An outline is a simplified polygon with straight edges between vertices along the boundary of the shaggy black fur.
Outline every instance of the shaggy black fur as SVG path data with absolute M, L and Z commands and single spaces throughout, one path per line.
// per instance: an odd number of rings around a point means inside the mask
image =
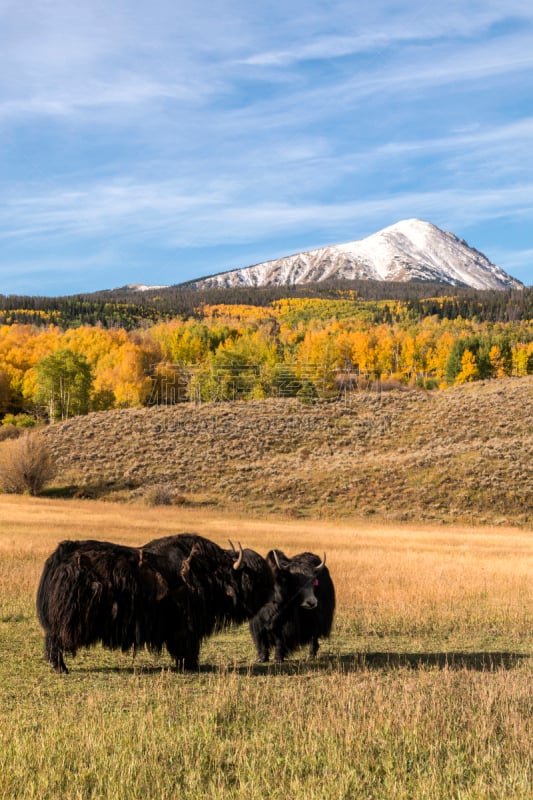
M 144 647 L 157 652 L 165 646 L 179 668 L 196 669 L 202 640 L 228 621 L 240 622 L 251 617 L 267 599 L 272 583 L 269 567 L 263 559 L 252 551 L 244 550 L 237 570 L 238 552 L 225 550 L 204 537 L 186 533 L 154 540 L 139 548 L 92 540 L 62 542 L 46 561 L 37 592 L 37 614 L 45 633 L 45 657 L 58 672 L 68 672 L 63 656 L 65 652 L 75 656 L 78 649 L 99 643 L 111 649 L 136 650 Z
M 276 662 L 281 662 L 300 645 L 309 644 L 309 656 L 314 657 L 319 649 L 319 637 L 328 637 L 331 631 L 335 608 L 335 590 L 329 571 L 318 556 L 312 553 L 305 552 L 289 558 L 279 550 L 270 550 L 266 559 L 272 570 L 274 581 L 273 593 L 268 603 L 263 606 L 250 622 L 250 629 L 260 662 L 268 661 L 271 648 L 274 648 L 274 657 Z

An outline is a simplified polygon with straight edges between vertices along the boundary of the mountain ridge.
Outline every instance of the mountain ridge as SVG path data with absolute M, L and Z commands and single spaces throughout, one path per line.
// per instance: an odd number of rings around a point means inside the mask
M 361 279 L 403 282 L 431 282 L 478 289 L 498 289 L 521 288 L 523 284 L 490 261 L 485 255 L 452 233 L 443 231 L 431 223 L 417 219 L 406 219 L 385 228 L 363 239 L 302 252 L 250 266 L 221 272 L 181 284 L 195 289 L 278 286 L 289 286 L 335 280 L 354 280 Z

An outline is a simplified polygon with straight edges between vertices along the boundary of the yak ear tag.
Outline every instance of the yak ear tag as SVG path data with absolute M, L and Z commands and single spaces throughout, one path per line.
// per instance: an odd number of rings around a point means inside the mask
M 319 586 L 319 581 L 316 577 L 314 581 L 314 585 L 315 587 Z

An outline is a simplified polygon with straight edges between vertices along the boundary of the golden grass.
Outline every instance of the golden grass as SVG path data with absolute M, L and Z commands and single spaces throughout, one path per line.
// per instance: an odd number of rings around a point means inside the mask
M 36 585 L 44 559 L 63 538 L 96 538 L 136 545 L 155 537 L 183 531 L 196 531 L 227 547 L 228 537 L 264 554 L 273 546 L 292 554 L 307 549 L 321 554 L 326 551 L 328 564 L 335 580 L 339 606 L 345 616 L 374 625 L 377 617 L 393 619 L 402 627 L 419 628 L 439 620 L 441 626 L 478 615 L 488 615 L 496 625 L 511 623 L 518 636 L 528 628 L 532 604 L 533 549 L 529 532 L 514 528 L 395 524 L 318 520 L 250 519 L 243 515 L 215 512 L 209 509 L 120 505 L 95 501 L 64 501 L 0 496 L 1 531 L 0 544 L 0 570 L 7 556 L 10 563 L 2 582 L 7 590 Z
M 531 623 L 533 615 L 531 533 L 513 528 L 406 525 L 274 518 L 252 519 L 243 514 L 221 514 L 209 509 L 127 506 L 91 501 L 62 501 L 0 496 L 0 799 L 46 800 L 60 796 L 66 800 L 159 798 L 264 800 L 370 800 L 529 800 L 531 793 Z M 202 649 L 200 672 L 186 675 L 172 671 L 169 656 L 141 653 L 137 657 L 95 648 L 69 660 L 70 674 L 62 679 L 50 671 L 42 656 L 42 633 L 35 617 L 34 596 L 44 559 L 62 538 L 98 538 L 136 545 L 157 536 L 188 530 L 207 535 L 224 546 L 228 537 L 263 553 L 276 546 L 290 554 L 308 549 L 327 555 L 339 602 L 332 640 L 323 643 L 316 662 L 308 662 L 300 651 L 281 667 L 256 665 L 247 627 L 225 631 L 209 640 Z

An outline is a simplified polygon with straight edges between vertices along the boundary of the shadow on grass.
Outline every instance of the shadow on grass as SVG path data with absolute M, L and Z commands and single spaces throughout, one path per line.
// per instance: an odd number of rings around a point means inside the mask
M 401 668 L 422 669 L 428 668 L 482 671 L 490 671 L 498 669 L 511 669 L 519 665 L 521 661 L 528 658 L 527 654 L 503 651 L 457 652 L 445 652 L 400 653 L 394 652 L 371 652 L 360 654 L 340 656 L 338 660 L 342 669 L 346 671 L 371 670 L 392 670 Z
M 355 654 L 331 655 L 319 657 L 316 661 L 305 660 L 290 660 L 281 664 L 257 664 L 247 668 L 238 668 L 239 672 L 245 674 L 296 674 L 304 672 L 326 672 L 337 671 L 345 673 L 363 671 L 390 671 L 407 668 L 415 670 L 421 670 L 430 668 L 481 671 L 507 670 L 515 668 L 523 661 L 528 659 L 528 654 L 502 651 L 464 652 L 433 652 L 413 653 L 381 652 Z
M 336 671 L 344 673 L 362 671 L 390 671 L 407 668 L 415 670 L 432 669 L 443 669 L 480 671 L 511 670 L 529 658 L 528 654 L 502 651 L 485 651 L 483 652 L 429 652 L 419 653 L 373 652 L 358 654 L 324 655 L 315 661 L 307 660 L 290 660 L 281 664 L 256 664 L 247 668 L 241 667 L 237 668 L 238 673 L 259 675 L 270 674 L 285 674 L 292 675 L 307 672 L 329 672 Z M 202 669 L 210 670 L 209 666 Z
M 190 678 L 196 675 L 233 673 L 252 676 L 281 675 L 292 675 L 314 673 L 381 671 L 390 671 L 409 668 L 415 670 L 431 669 L 466 670 L 485 672 L 504 669 L 511 670 L 529 658 L 528 654 L 502 651 L 485 651 L 481 652 L 428 652 L 420 653 L 370 652 L 358 654 L 324 655 L 315 660 L 299 659 L 295 658 L 281 664 L 274 663 L 239 665 L 217 665 L 206 663 L 200 665 L 198 669 L 187 671 L 171 665 L 143 665 L 119 666 L 103 665 L 94 667 L 70 665 L 75 673 L 119 674 L 128 675 L 154 675 L 166 672 L 183 675 Z

